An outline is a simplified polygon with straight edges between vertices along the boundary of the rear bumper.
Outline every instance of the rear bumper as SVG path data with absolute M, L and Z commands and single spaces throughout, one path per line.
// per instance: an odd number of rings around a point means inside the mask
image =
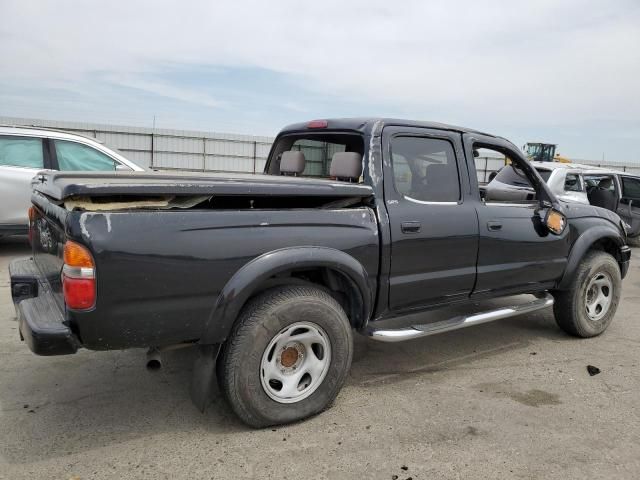
M 12 297 L 18 318 L 20 335 L 34 353 L 40 355 L 59 355 L 76 353 L 80 344 L 78 340 L 65 321 L 64 313 L 57 304 L 47 282 L 40 275 L 32 258 L 16 259 L 9 265 Z
M 619 262 L 621 270 L 621 277 L 624 278 L 628 271 L 630 262 L 631 254 L 631 248 L 625 245 L 626 246 L 620 247 L 620 262 Z

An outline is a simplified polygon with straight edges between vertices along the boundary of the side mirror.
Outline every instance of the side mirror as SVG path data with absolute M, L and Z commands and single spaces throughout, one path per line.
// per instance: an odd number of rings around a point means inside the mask
M 115 167 L 115 171 L 131 171 L 131 169 L 125 165 L 120 164 L 116 164 Z
M 562 234 L 566 227 L 567 222 L 565 216 L 557 210 L 550 208 L 547 212 L 545 216 L 544 223 L 548 230 L 552 233 L 556 235 Z

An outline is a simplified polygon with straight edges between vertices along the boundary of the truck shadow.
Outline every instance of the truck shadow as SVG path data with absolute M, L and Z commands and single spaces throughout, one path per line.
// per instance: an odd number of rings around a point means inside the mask
M 142 438 L 154 441 L 154 437 L 170 432 L 182 432 L 203 436 L 211 446 L 224 435 L 246 434 L 247 430 L 217 391 L 213 402 L 203 415 L 191 403 L 188 390 L 194 352 L 191 348 L 165 353 L 163 369 L 151 373 L 144 368 L 145 356 L 143 349 L 114 352 L 83 352 L 67 357 L 35 357 L 17 342 L 10 345 L 8 353 L 15 359 L 4 367 L 0 400 L 3 418 L 0 423 L 1 453 L 9 463 L 21 464 L 54 457 L 61 457 Z M 456 369 L 472 367 L 474 362 L 515 350 L 529 351 L 531 342 L 547 338 L 556 341 L 572 341 L 556 328 L 550 312 L 544 311 L 535 314 L 398 344 L 381 344 L 362 337 L 356 339 L 354 362 L 345 390 L 347 395 L 350 388 L 378 388 L 413 377 L 420 377 L 435 384 L 454 380 L 447 376 Z

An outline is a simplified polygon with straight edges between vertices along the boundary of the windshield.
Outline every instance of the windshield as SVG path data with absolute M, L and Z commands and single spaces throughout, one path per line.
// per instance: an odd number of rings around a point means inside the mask
M 541 152 L 542 145 L 540 144 L 527 144 L 526 152 L 529 156 L 533 157 L 537 157 Z
M 545 182 L 549 182 L 548 181 L 552 172 L 551 170 L 536 168 L 536 170 Z
M 532 187 L 528 179 L 522 170 L 513 165 L 507 165 L 499 171 L 494 179 L 495 180 L 509 185 L 521 187 Z

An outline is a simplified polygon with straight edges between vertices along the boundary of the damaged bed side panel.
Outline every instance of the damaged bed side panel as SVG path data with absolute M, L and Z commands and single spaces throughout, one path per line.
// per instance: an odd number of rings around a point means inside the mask
M 373 209 L 366 207 L 271 210 L 213 210 L 196 209 L 175 211 L 157 210 L 90 212 L 75 210 L 68 213 L 68 237 L 88 246 L 96 260 L 97 302 L 94 311 L 79 313 L 69 312 L 69 317 L 86 347 L 96 349 L 109 349 L 178 343 L 198 340 L 215 305 L 219 293 L 232 276 L 247 263 L 261 254 L 286 247 L 310 245 L 331 247 L 345 252 L 362 264 L 370 277 L 368 282 L 375 284 L 379 264 L 377 223 Z

